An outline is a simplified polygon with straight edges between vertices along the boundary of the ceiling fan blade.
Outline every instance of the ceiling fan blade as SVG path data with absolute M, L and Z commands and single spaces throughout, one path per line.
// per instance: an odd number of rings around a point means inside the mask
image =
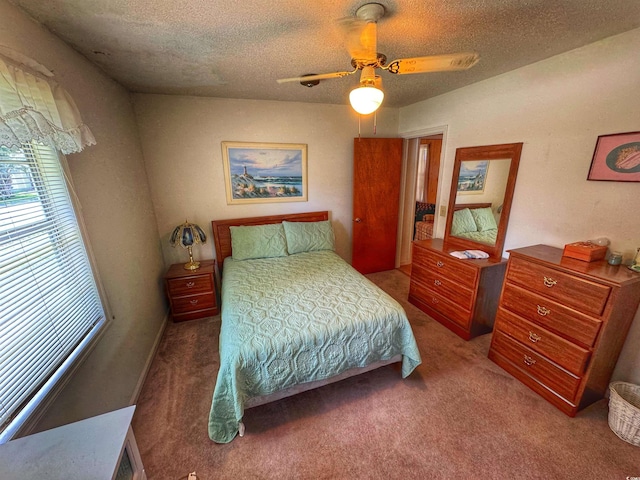
M 475 65 L 479 60 L 478 54 L 474 53 L 460 53 L 454 54 L 431 56 L 409 58 L 394 60 L 382 68 L 394 74 L 410 74 L 443 71 L 450 71 L 465 70 Z
M 345 43 L 351 58 L 362 63 L 375 62 L 377 58 L 377 24 L 371 21 L 367 22 L 355 19 L 346 19 L 340 22 L 345 32 Z
M 356 73 L 357 69 L 352 71 L 340 72 L 321 74 L 315 74 L 289 78 L 277 79 L 277 83 L 298 82 L 307 82 L 311 81 L 331 79 L 336 78 L 341 78 Z

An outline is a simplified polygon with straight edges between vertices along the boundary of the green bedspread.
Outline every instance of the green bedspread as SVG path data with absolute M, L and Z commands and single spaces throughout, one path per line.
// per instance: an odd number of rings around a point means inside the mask
M 490 245 L 495 245 L 497 236 L 497 229 L 490 229 L 490 230 L 470 232 L 458 233 L 454 236 L 463 237 L 472 240 Z
M 209 420 L 209 437 L 217 443 L 229 443 L 238 432 L 247 399 L 272 393 L 301 383 L 326 379 L 354 367 L 361 367 L 402 354 L 402 377 L 406 377 L 422 362 L 410 325 L 402 307 L 391 297 L 355 270 L 332 251 L 317 251 L 275 258 L 234 261 L 230 258 L 225 260 L 222 287 L 222 323 L 220 335 L 220 365 Z

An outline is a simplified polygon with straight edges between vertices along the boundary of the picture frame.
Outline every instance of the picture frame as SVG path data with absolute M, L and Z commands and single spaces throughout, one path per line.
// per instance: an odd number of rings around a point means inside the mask
M 224 141 L 222 145 L 223 163 L 227 204 L 243 204 L 285 202 L 303 202 L 308 200 L 307 173 L 307 144 L 237 142 Z
M 640 182 L 640 132 L 628 132 L 622 133 L 604 135 L 598 136 L 588 175 L 586 180 L 599 181 Z
M 466 160 L 461 162 L 457 185 L 457 193 L 462 195 L 469 194 L 480 194 L 484 193 L 488 172 L 489 164 L 489 160 L 484 160 L 472 161 Z

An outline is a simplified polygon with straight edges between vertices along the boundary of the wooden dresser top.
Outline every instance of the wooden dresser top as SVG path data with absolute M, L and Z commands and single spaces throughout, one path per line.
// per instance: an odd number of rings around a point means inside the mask
M 461 251 L 461 248 L 453 248 L 445 244 L 442 239 L 434 238 L 435 239 L 430 239 L 415 241 L 413 243 L 418 246 L 435 250 L 447 255 L 455 251 Z M 499 260 L 490 258 L 488 259 L 461 259 L 451 256 L 451 259 L 467 263 L 472 266 L 481 268 L 483 267 L 496 265 L 508 261 L 504 257 Z
M 576 274 L 599 281 L 620 285 L 627 285 L 636 283 L 640 283 L 640 273 L 634 272 L 623 265 L 614 266 L 610 265 L 604 260 L 589 262 L 579 260 L 568 257 L 562 257 L 563 249 L 541 244 L 526 247 L 508 250 L 510 255 L 523 256 L 546 263 L 572 274 Z

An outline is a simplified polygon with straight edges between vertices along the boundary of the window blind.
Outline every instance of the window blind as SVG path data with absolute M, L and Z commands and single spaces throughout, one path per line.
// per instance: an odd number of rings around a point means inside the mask
M 0 147 L 0 443 L 7 440 L 8 433 L 33 410 L 74 358 L 105 322 L 104 311 L 56 150 L 42 144 L 30 143 L 17 148 Z

